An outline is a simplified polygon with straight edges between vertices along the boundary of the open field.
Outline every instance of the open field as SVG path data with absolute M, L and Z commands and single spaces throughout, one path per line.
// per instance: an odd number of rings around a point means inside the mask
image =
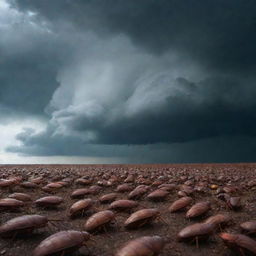
M 83 231 L 85 222 L 92 214 L 109 208 L 111 202 L 102 204 L 99 200 L 103 195 L 116 192 L 116 197 L 111 200 L 132 199 L 139 204 L 133 208 L 124 211 L 113 209 L 116 222 L 112 222 L 101 231 L 91 232 L 93 240 L 86 242 L 87 247 L 82 247 L 71 255 L 111 256 L 129 240 L 143 236 L 158 235 L 165 239 L 166 244 L 159 254 L 163 256 L 171 255 L 175 256 L 182 255 L 215 255 L 222 256 L 235 255 L 235 251 L 228 249 L 219 236 L 220 230 L 217 226 L 206 241 L 199 241 L 199 250 L 194 241 L 186 242 L 177 242 L 177 235 L 183 228 L 194 223 L 203 222 L 209 217 L 220 213 L 231 217 L 231 221 L 221 228 L 223 232 L 242 233 L 240 226 L 243 222 L 256 219 L 255 215 L 256 209 L 256 164 L 193 164 L 191 165 L 26 165 L 16 166 L 12 165 L 0 166 L 0 199 L 6 198 L 14 193 L 24 193 L 29 195 L 32 200 L 24 202 L 24 206 L 16 207 L 1 206 L 0 200 L 0 224 L 4 223 L 12 218 L 28 214 L 39 214 L 59 221 L 48 223 L 46 227 L 34 230 L 32 236 L 31 231 L 25 235 L 15 234 L 8 238 L 0 238 L 0 255 L 33 255 L 33 251 L 42 240 L 55 233 L 64 230 L 74 230 Z M 150 223 L 135 229 L 125 229 L 124 223 L 131 213 L 144 208 L 158 208 L 161 218 L 156 218 Z M 93 199 L 92 206 L 74 218 L 70 218 L 69 209 L 76 201 L 88 198 Z M 203 201 L 210 201 L 210 209 L 200 216 L 195 218 L 186 218 L 186 212 L 194 204 Z M 35 200 L 46 196 L 58 196 L 63 198 L 63 202 L 55 207 L 43 207 L 35 204 Z M 184 196 L 192 197 L 192 202 L 181 211 L 171 212 L 168 209 L 173 202 Z M 161 191 L 167 191 L 163 196 L 148 198 L 149 194 L 162 186 Z M 130 194 L 140 184 L 146 191 L 134 198 Z M 80 196 L 71 197 L 72 192 L 81 188 L 86 188 Z M 241 202 L 230 203 L 230 198 L 235 198 Z M 238 254 L 246 255 L 246 251 L 237 249 Z M 127 185 L 119 187 L 123 184 Z

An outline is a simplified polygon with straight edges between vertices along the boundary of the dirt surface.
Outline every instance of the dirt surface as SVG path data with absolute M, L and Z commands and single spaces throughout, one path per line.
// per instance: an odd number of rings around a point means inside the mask
M 33 234 L 8 238 L 0 238 L 0 255 L 33 255 L 33 251 L 41 241 L 54 233 L 64 230 L 84 230 L 84 225 L 89 216 L 96 212 L 107 209 L 110 204 L 101 204 L 98 200 L 102 195 L 116 191 L 118 185 L 128 183 L 134 188 L 142 184 L 149 186 L 147 193 L 137 200 L 140 206 L 127 212 L 116 212 L 116 223 L 107 228 L 107 232 L 93 233 L 93 241 L 88 241 L 86 247 L 82 247 L 71 255 L 80 255 L 105 256 L 112 255 L 129 240 L 148 235 L 158 235 L 166 239 L 166 245 L 159 255 L 165 256 L 170 255 L 176 256 L 181 255 L 221 255 L 236 255 L 226 247 L 219 237 L 217 231 L 205 242 L 200 242 L 198 250 L 194 242 L 177 242 L 177 235 L 183 228 L 191 224 L 203 221 L 210 216 L 220 213 L 226 213 L 232 217 L 232 223 L 224 228 L 224 232 L 241 233 L 239 224 L 246 221 L 255 219 L 256 198 L 255 194 L 256 184 L 256 164 L 204 164 L 200 165 L 58 165 L 0 166 L 0 198 L 5 198 L 15 192 L 27 193 L 32 197 L 33 201 L 27 203 L 19 210 L 0 209 L 0 224 L 4 223 L 12 218 L 28 214 L 38 214 L 46 216 L 51 219 L 62 219 L 44 228 L 34 230 Z M 211 210 L 201 217 L 189 220 L 184 216 L 191 205 L 183 211 L 175 213 L 168 212 L 168 207 L 176 200 L 181 197 L 177 193 L 183 189 L 182 184 L 187 184 L 193 191 L 187 194 L 193 198 L 193 204 L 202 201 L 209 201 L 211 205 Z M 68 213 L 70 206 L 80 199 L 71 199 L 70 195 L 76 188 L 88 188 L 93 185 L 100 185 L 100 192 L 86 195 L 82 198 L 96 199 L 94 206 L 84 215 L 70 220 Z M 143 208 L 157 208 L 161 212 L 161 216 L 167 223 L 155 218 L 152 224 L 133 230 L 126 230 L 123 224 L 131 213 Z M 174 188 L 163 201 L 151 201 L 147 199 L 147 195 L 163 183 L 174 184 Z M 55 208 L 47 209 L 36 207 L 34 201 L 40 198 L 48 195 L 56 195 L 63 198 L 64 202 Z M 231 188 L 228 194 L 241 197 L 241 209 L 232 209 L 228 207 L 226 202 L 217 198 L 217 194 L 222 193 L 225 187 Z M 63 181 L 67 181 L 64 186 L 49 192 L 42 191 L 42 187 L 52 182 Z M 37 182 L 38 188 L 23 188 L 22 183 L 26 181 Z M 5 187 L 1 186 L 1 181 L 13 179 L 17 179 L 17 183 Z M 117 199 L 127 199 L 129 192 L 118 192 Z M 89 181 L 88 185 L 76 184 L 76 180 L 82 177 Z M 130 175 L 131 182 L 124 181 Z M 35 178 L 42 177 L 40 182 Z

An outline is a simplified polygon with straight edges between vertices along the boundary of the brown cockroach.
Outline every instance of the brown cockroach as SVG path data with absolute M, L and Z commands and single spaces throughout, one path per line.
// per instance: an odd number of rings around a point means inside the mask
M 117 187 L 116 191 L 119 192 L 128 192 L 132 190 L 133 188 L 134 187 L 130 184 L 124 183 L 126 184 L 122 184 Z
M 63 202 L 63 198 L 58 196 L 45 196 L 47 197 L 43 197 L 35 201 L 35 204 L 40 207 L 55 207 L 62 203 Z
M 29 201 L 33 201 L 32 200 L 31 196 L 25 193 L 15 193 L 11 194 L 7 197 L 14 199 L 25 202 Z
M 63 184 L 61 184 L 58 182 L 53 182 L 55 183 L 50 183 L 43 187 L 42 188 L 43 191 L 48 192 L 52 192 L 59 189 L 63 187 Z
M 134 181 L 134 177 L 131 173 L 130 175 L 128 175 L 126 179 L 123 181 L 127 183 L 132 182 Z
M 179 232 L 177 237 L 178 239 L 178 241 L 185 241 L 194 240 L 196 241 L 197 249 L 198 247 L 198 241 L 201 240 L 207 240 L 212 233 L 213 235 L 213 233 L 215 229 L 215 225 L 211 223 L 195 223 L 197 224 L 193 224 L 186 227 Z
M 87 220 L 84 226 L 85 230 L 89 232 L 91 232 L 102 229 L 105 229 L 107 225 L 108 225 L 115 219 L 115 215 L 112 211 L 108 210 L 104 210 L 94 214 Z
M 10 179 L 0 179 L 0 188 L 3 187 L 1 188 L 7 187 L 11 187 L 19 184 L 21 180 L 20 179 L 12 178 Z
M 155 256 L 159 254 L 164 247 L 165 244 L 164 239 L 158 236 L 145 236 L 130 241 L 120 249 L 118 251 L 115 255 L 116 256 Z
M 241 227 L 242 231 L 246 232 L 246 234 L 255 234 L 256 232 L 256 221 L 246 221 L 248 222 L 244 222 L 240 224 L 240 229 Z
M 129 210 L 138 206 L 138 202 L 131 200 L 117 200 L 113 202 L 112 202 L 109 207 L 109 209 L 117 210 L 122 211 L 124 211 Z
M 194 191 L 194 189 L 190 186 L 184 184 L 180 186 L 180 190 L 186 193 L 186 195 L 191 195 Z
M 148 200 L 157 201 L 161 201 L 165 199 L 166 199 L 167 195 L 168 197 L 169 192 L 166 190 L 160 189 L 158 189 L 152 192 L 148 195 L 147 194 L 147 198 Z
M 218 214 L 213 216 L 212 216 L 205 220 L 204 223 L 210 223 L 221 229 L 222 227 L 223 226 L 227 224 L 231 221 L 231 217 L 227 215 L 222 214 Z
M 110 194 L 106 194 L 100 197 L 99 200 L 101 203 L 108 203 L 113 202 L 116 198 L 118 194 L 116 193 L 108 193 Z
M 69 215 L 71 218 L 76 216 L 79 215 L 83 216 L 84 212 L 91 208 L 94 202 L 92 199 L 83 199 L 85 200 L 80 200 L 75 203 L 70 207 L 69 211 Z
M 31 183 L 32 182 L 39 185 L 39 184 L 43 183 L 44 180 L 43 177 L 39 177 L 31 179 Z
M 228 197 L 230 198 L 226 198 L 226 202 L 228 207 L 233 210 L 237 210 L 241 208 L 241 198 L 239 197 Z
M 241 234 L 235 234 L 225 233 L 221 233 L 219 236 L 229 248 L 234 250 L 240 253 L 241 256 L 246 255 L 246 253 L 249 253 L 253 255 L 256 255 L 256 241 L 249 237 Z
M 187 211 L 186 216 L 186 218 L 193 218 L 198 217 L 204 214 L 209 211 L 211 207 L 210 206 L 210 202 L 200 202 L 195 204 Z
M 32 189 L 38 188 L 38 185 L 35 183 L 27 181 L 23 182 L 19 185 L 23 188 L 30 189 Z
M 76 189 L 76 190 L 72 192 L 71 197 L 71 198 L 76 199 L 84 197 L 86 195 L 91 194 L 91 190 L 88 188 L 84 188 L 80 189 Z
M 0 226 L 0 236 L 5 237 L 12 237 L 21 234 L 31 233 L 34 229 L 45 227 L 47 224 L 48 220 L 45 216 L 37 215 L 25 215 L 23 216 L 17 217 L 10 220 Z
M 100 192 L 102 188 L 98 185 L 93 185 L 89 187 L 90 192 L 91 193 L 89 194 L 96 195 Z
M 22 202 L 22 201 L 10 198 L 3 198 L 5 199 L 0 199 L 0 210 L 19 210 L 19 208 L 24 206 L 24 202 Z
M 193 199 L 190 197 L 183 197 L 179 199 L 172 203 L 172 204 L 168 209 L 168 211 L 173 212 L 179 211 L 184 209 L 186 207 L 192 203 Z
M 89 185 L 93 182 L 90 180 L 82 178 L 79 178 L 75 180 L 75 184 L 86 186 L 87 185 Z
M 129 229 L 130 228 L 140 228 L 140 227 L 150 223 L 155 219 L 160 216 L 160 211 L 154 208 L 150 208 L 148 209 L 144 209 L 137 211 L 130 215 L 130 217 L 125 221 L 124 226 Z
M 139 185 L 141 186 L 136 187 L 134 190 L 129 193 L 128 198 L 129 199 L 138 199 L 142 197 L 145 193 L 147 193 L 149 187 L 144 185 Z
M 166 183 L 159 185 L 158 188 L 163 189 L 168 191 L 172 191 L 176 189 L 176 185 L 175 184 L 171 184 Z
M 34 251 L 33 256 L 42 256 L 55 255 L 57 254 L 63 256 L 67 254 L 65 253 L 69 253 L 77 250 L 81 247 L 84 246 L 86 241 L 90 239 L 90 235 L 86 232 L 75 231 L 73 230 L 69 230 L 67 231 L 62 231 L 54 234 L 44 240 L 38 245 Z

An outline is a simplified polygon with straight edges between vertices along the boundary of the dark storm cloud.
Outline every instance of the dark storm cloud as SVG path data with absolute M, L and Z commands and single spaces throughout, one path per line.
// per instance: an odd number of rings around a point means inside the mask
M 3 105 L 28 112 L 47 113 L 48 119 L 47 128 L 39 133 L 30 129 L 26 129 L 16 137 L 21 145 L 7 147 L 8 151 L 31 155 L 75 155 L 98 156 L 130 156 L 130 159 L 137 159 L 137 154 L 145 152 L 145 158 L 163 162 L 167 159 L 174 161 L 228 161 L 249 160 L 255 147 L 251 145 L 245 152 L 241 149 L 231 152 L 231 141 L 235 141 L 233 146 L 244 147 L 249 140 L 254 138 L 256 129 L 255 99 L 256 93 L 255 82 L 256 46 L 256 5 L 254 1 L 249 1 L 171 0 L 128 0 L 91 0 L 85 1 L 51 0 L 12 0 L 14 10 L 18 9 L 21 14 L 32 12 L 35 17 L 33 21 L 43 32 L 32 30 L 27 38 L 33 42 L 27 47 L 19 47 L 19 40 L 11 45 L 4 45 L 12 53 L 4 56 L 5 62 L 0 63 L 3 67 L 0 79 L 4 86 L 0 89 Z M 212 147 L 211 157 L 204 152 L 207 146 Z M 222 153 L 213 153 L 218 147 L 223 147 Z M 21 48 L 17 53 L 11 49 Z M 11 95 L 14 87 L 15 94 Z
M 115 33 L 125 33 L 137 43 L 143 47 L 147 47 L 151 51 L 157 53 L 161 53 L 170 48 L 175 49 L 191 57 L 201 61 L 204 65 L 220 69 L 224 68 L 230 71 L 236 69 L 241 70 L 250 69 L 255 67 L 256 50 L 255 48 L 256 40 L 256 8 L 255 1 L 251 0 L 246 1 L 240 0 L 229 0 L 225 1 L 221 0 L 214 1 L 210 0 L 142 0 L 138 1 L 134 0 L 129 1 L 123 0 L 92 0 L 86 1 L 80 0 L 68 1 L 58 0 L 54 1 L 48 0 L 43 1 L 35 0 L 16 1 L 22 9 L 31 9 L 39 12 L 53 21 L 68 20 L 79 26 L 82 29 L 92 29 L 96 31 L 100 34 Z

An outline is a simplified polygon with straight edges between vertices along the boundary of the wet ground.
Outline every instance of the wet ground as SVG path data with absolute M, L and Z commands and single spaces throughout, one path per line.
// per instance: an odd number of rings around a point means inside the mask
M 205 164 L 201 165 L 76 165 L 60 165 L 0 166 L 0 179 L 5 180 L 19 177 L 17 183 L 3 188 L 0 181 L 0 198 L 5 198 L 12 193 L 17 192 L 30 194 L 34 201 L 28 203 L 19 210 L 13 210 L 0 209 L 0 224 L 4 223 L 9 219 L 27 214 L 38 214 L 46 216 L 52 219 L 60 219 L 47 227 L 36 230 L 32 235 L 10 238 L 0 238 L 0 255 L 33 255 L 33 251 L 40 242 L 52 234 L 62 230 L 84 230 L 84 224 L 91 214 L 108 208 L 110 204 L 101 204 L 98 200 L 102 195 L 116 191 L 117 186 L 124 183 L 130 183 L 133 188 L 142 184 L 149 186 L 148 192 L 138 200 L 139 206 L 129 212 L 116 212 L 116 225 L 114 224 L 105 231 L 93 235 L 93 241 L 88 241 L 86 247 L 82 247 L 79 251 L 72 253 L 76 255 L 108 256 L 112 255 L 129 240 L 143 236 L 158 235 L 166 239 L 167 243 L 160 255 L 164 256 L 171 255 L 175 256 L 182 255 L 215 255 L 222 256 L 235 255 L 224 244 L 219 237 L 217 231 L 205 242 L 199 243 L 199 250 L 194 243 L 177 242 L 177 235 L 180 230 L 193 223 L 201 222 L 210 216 L 220 213 L 225 213 L 231 216 L 233 222 L 222 231 L 236 233 L 241 233 L 239 224 L 246 221 L 255 219 L 256 197 L 255 193 L 256 185 L 256 164 L 225 164 L 221 165 Z M 211 205 L 211 210 L 201 217 L 191 220 L 184 217 L 188 208 L 183 211 L 175 213 L 168 212 L 168 207 L 176 200 L 180 198 L 178 192 L 182 190 L 183 183 L 193 189 L 189 194 L 193 199 L 193 203 L 201 201 L 209 201 Z M 97 193 L 89 194 L 83 197 L 97 200 L 93 208 L 82 217 L 70 219 L 68 213 L 70 206 L 79 199 L 71 199 L 70 195 L 77 188 L 88 188 L 93 185 L 99 185 L 101 190 Z M 146 208 L 158 208 L 165 223 L 158 218 L 150 225 L 134 230 L 126 230 L 123 224 L 132 212 Z M 48 195 L 57 195 L 64 198 L 64 202 L 54 209 L 47 209 L 36 207 L 34 200 Z M 174 184 L 174 188 L 163 201 L 151 201 L 147 199 L 147 195 L 163 183 Z M 222 192 L 225 187 L 231 188 L 230 195 L 241 197 L 241 208 L 237 209 L 228 208 L 226 202 L 217 198 L 217 194 Z M 65 186 L 49 192 L 42 191 L 42 187 L 51 182 L 63 181 L 67 181 Z M 24 181 L 37 182 L 38 188 L 25 188 L 21 185 Z M 77 184 L 75 180 L 82 177 L 89 181 L 88 185 Z M 127 199 L 129 192 L 118 192 L 117 199 Z M 36 178 L 42 177 L 40 183 Z

